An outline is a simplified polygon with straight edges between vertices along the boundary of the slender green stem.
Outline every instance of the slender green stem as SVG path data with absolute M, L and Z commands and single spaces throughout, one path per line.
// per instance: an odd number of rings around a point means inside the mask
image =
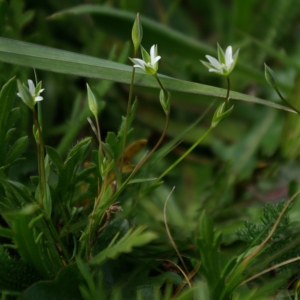
M 101 136 L 101 134 L 99 122 L 97 114 L 95 117 L 96 121 L 97 131 L 97 137 L 99 145 L 98 154 L 98 160 L 100 170 L 102 167 L 103 159 L 104 155 L 103 157 L 103 152 Z M 98 179 L 98 182 L 100 182 L 100 179 Z M 99 185 L 100 187 L 100 184 Z
M 39 198 L 40 204 L 43 208 L 43 197 L 47 187 L 45 166 L 44 151 L 44 146 L 42 133 L 42 129 L 40 125 L 39 119 L 40 118 L 41 118 L 41 114 L 39 112 L 39 118 L 38 117 L 35 110 L 34 109 L 32 110 L 33 114 L 34 122 L 38 130 L 38 139 L 36 140 L 38 153 L 38 160 L 39 182 L 40 193 Z M 47 218 L 47 223 L 49 227 L 51 233 L 53 237 L 59 245 L 61 249 L 66 260 L 68 260 L 69 256 L 67 251 L 58 234 L 55 227 L 54 226 L 52 220 Z
M 285 99 L 277 88 L 275 88 L 275 90 L 282 101 L 288 106 L 292 109 L 299 114 L 300 114 L 300 111 L 297 109 L 287 101 Z
M 44 154 L 44 146 L 42 133 L 42 129 L 40 125 L 39 119 L 36 113 L 35 109 L 32 110 L 33 115 L 34 123 L 37 128 L 38 132 L 38 137 L 36 141 L 37 145 L 38 159 L 39 184 L 39 204 L 44 208 L 43 197 L 46 192 L 46 184 L 47 186 L 46 179 L 45 163 Z M 53 237 L 59 245 L 61 249 L 66 260 L 68 260 L 69 256 L 67 251 L 58 234 L 55 227 L 54 226 L 52 220 L 47 217 L 46 220 L 47 223 L 51 233 Z
M 227 80 L 227 92 L 225 100 L 225 110 L 227 107 L 229 99 L 230 87 L 230 81 L 229 76 L 226 76 Z
M 54 225 L 53 224 L 52 220 L 50 219 L 51 220 L 47 220 L 48 227 L 51 233 L 51 234 L 56 241 L 58 245 L 59 245 L 64 256 L 67 262 L 69 261 L 70 257 L 68 252 L 60 238 Z
M 159 140 L 149 154 L 140 161 L 127 179 L 122 186 L 123 188 L 124 189 L 129 181 L 136 173 L 141 167 L 153 154 L 157 149 L 163 140 L 166 134 L 169 125 L 170 117 L 168 113 L 166 116 L 166 121 L 165 125 L 164 130 Z M 129 214 L 130 217 L 139 203 L 139 196 L 136 201 L 134 203 Z
M 167 91 L 163 86 L 158 76 L 157 75 L 156 73 L 155 76 L 155 77 L 159 84 L 165 95 L 167 96 Z
M 194 150 L 196 146 L 198 146 L 211 131 L 213 128 L 214 127 L 210 127 L 193 145 L 178 159 L 163 173 L 154 181 L 157 182 L 159 181 L 167 174 L 176 166 L 189 154 Z
M 96 115 L 96 119 L 95 117 L 96 121 L 97 131 L 97 137 L 99 145 L 99 151 L 102 156 L 103 151 L 102 146 L 102 142 L 100 128 L 98 117 Z
M 34 123 L 38 131 L 38 139 L 36 140 L 38 156 L 38 163 L 39 183 L 39 191 L 40 189 L 39 196 L 39 202 L 43 207 L 43 196 L 46 191 L 46 176 L 44 158 L 44 148 L 42 135 L 42 131 L 35 109 L 32 110 L 33 115 Z
M 147 160 L 149 159 L 159 146 L 164 138 L 168 128 L 170 119 L 168 114 L 167 116 L 166 114 L 166 121 L 164 130 L 159 140 L 155 146 L 148 155 L 144 156 L 138 163 L 134 169 L 128 177 L 124 182 L 120 188 L 112 197 L 110 201 L 112 203 L 121 193 L 126 187 L 129 182 L 132 178 Z M 129 214 L 130 215 L 131 215 L 137 205 L 138 201 L 137 203 L 136 201 Z
M 131 107 L 132 98 L 134 82 L 135 73 L 135 69 L 133 66 L 132 71 L 132 73 L 130 86 L 128 100 L 127 106 L 126 119 L 124 133 L 122 148 L 120 164 L 120 177 L 122 180 L 122 172 L 124 157 L 124 153 L 126 145 L 127 136 L 128 128 L 129 118 Z M 134 52 L 134 58 L 136 57 L 137 53 L 136 49 Z

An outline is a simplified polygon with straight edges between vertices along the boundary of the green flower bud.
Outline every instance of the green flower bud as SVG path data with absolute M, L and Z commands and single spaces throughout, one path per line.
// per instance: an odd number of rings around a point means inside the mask
M 224 109 L 226 109 L 225 102 L 224 102 L 220 105 L 219 105 L 215 112 L 213 117 L 211 126 L 214 128 L 215 127 L 216 127 L 218 123 L 219 123 L 229 115 L 232 111 L 234 107 L 235 106 L 233 106 L 227 110 Z
M 90 88 L 88 84 L 87 85 L 88 101 L 89 108 L 95 117 L 96 119 L 98 115 L 98 104 L 95 96 Z
M 168 115 L 170 112 L 170 107 L 171 93 L 168 91 L 164 91 L 162 88 L 160 91 L 159 97 L 161 105 L 166 115 Z
M 143 29 L 140 21 L 139 14 L 138 12 L 132 29 L 132 39 L 135 51 L 137 51 L 141 43 L 143 35 Z

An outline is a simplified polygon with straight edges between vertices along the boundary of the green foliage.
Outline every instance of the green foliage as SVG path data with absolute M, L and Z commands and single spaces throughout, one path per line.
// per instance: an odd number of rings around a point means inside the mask
M 263 208 L 263 214 L 261 218 L 261 224 L 257 224 L 250 221 L 244 221 L 245 229 L 239 229 L 237 232 L 238 237 L 252 247 L 259 244 L 266 238 L 277 219 L 283 208 L 286 203 L 283 201 L 275 205 L 271 203 L 266 204 Z M 297 236 L 293 231 L 290 221 L 290 217 L 288 211 L 284 215 L 278 226 L 270 239 L 268 247 L 264 251 L 264 253 L 270 255 L 272 258 L 272 255 L 282 249 L 289 244 L 294 241 Z M 274 259 L 274 263 L 279 263 L 297 256 L 300 250 L 299 246 L 295 245 L 291 250 L 287 251 L 280 256 Z
M 221 274 L 221 270 L 219 253 L 219 249 L 222 237 L 221 232 L 215 233 L 214 230 L 213 222 L 205 210 L 200 216 L 199 227 L 199 238 L 196 242 L 200 252 L 202 266 L 201 266 L 200 270 L 207 282 L 209 288 L 210 294 L 210 299 L 221 299 L 221 295 L 224 289 L 225 282 L 224 278 Z
M 152 299 L 157 300 L 182 299 L 297 299 L 298 285 L 293 279 L 298 276 L 299 232 L 299 206 L 296 200 L 285 214 L 271 237 L 266 241 L 284 206 L 284 202 L 275 205 L 267 204 L 262 213 L 255 203 L 259 201 L 274 203 L 299 189 L 299 115 L 292 113 L 298 109 L 299 44 L 295 29 L 298 25 L 297 8 L 300 0 L 260 1 L 143 1 L 118 0 L 74 6 L 74 1 L 0 1 L 0 58 L 2 66 L 0 104 L 0 299 L 120 299 Z M 217 74 L 205 70 L 199 62 L 208 54 L 216 57 L 216 44 L 240 48 L 239 61 L 230 76 L 230 85 Z M 139 46 L 142 36 L 145 49 L 158 44 L 160 59 L 158 78 L 160 82 L 138 70 L 134 74 L 128 58 L 140 55 Z M 35 83 L 43 81 L 43 101 L 36 105 L 23 93 L 31 110 L 17 96 L 16 76 L 20 83 L 32 78 L 32 67 L 38 69 Z M 273 69 L 276 74 L 276 96 L 263 77 L 263 62 L 268 64 L 266 77 L 274 86 Z M 162 210 L 171 186 L 176 186 L 165 215 Z M 210 101 L 215 97 L 221 100 L 227 96 L 226 103 Z M 244 229 L 240 229 L 242 219 L 247 219 Z M 132 36 L 134 44 L 128 43 Z
M 15 292 L 21 292 L 29 286 L 42 279 L 40 275 L 36 271 L 34 268 L 29 265 L 26 265 L 23 260 L 18 260 L 10 256 L 8 252 L 1 246 L 0 249 L 0 261 L 1 265 L 0 274 L 0 290 Z

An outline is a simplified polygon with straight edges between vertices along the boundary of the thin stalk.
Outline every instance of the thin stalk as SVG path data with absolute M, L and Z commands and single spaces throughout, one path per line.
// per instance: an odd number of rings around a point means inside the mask
M 95 222 L 95 214 L 103 194 L 104 193 L 106 189 L 106 185 L 104 183 L 101 187 L 100 192 L 95 200 L 93 210 L 90 216 L 89 226 L 88 237 L 88 260 L 90 260 L 91 256 L 91 251 L 94 235 L 95 229 L 94 231 L 93 225 Z M 105 176 L 106 178 L 108 174 L 107 171 Z M 103 214 L 100 218 L 100 221 L 103 217 Z M 98 223 L 99 222 L 95 223 L 98 224 Z
M 34 123 L 38 130 L 38 140 L 36 140 L 38 156 L 38 163 L 39 183 L 39 202 L 42 207 L 43 203 L 43 197 L 44 193 L 46 190 L 46 177 L 44 161 L 44 148 L 42 134 L 42 129 L 41 129 L 35 109 L 32 110 L 33 115 Z
M 275 265 L 249 278 L 243 281 L 239 286 L 243 285 L 262 275 L 278 268 L 285 265 L 289 264 L 298 260 L 300 260 L 300 257 L 297 257 L 290 259 Z
M 164 220 L 166 231 L 170 241 L 180 260 L 184 268 L 186 273 L 188 273 L 188 269 L 177 247 L 176 243 L 175 243 L 170 231 L 169 228 L 167 220 L 167 204 L 171 195 L 173 192 L 175 188 L 175 185 L 173 188 L 166 199 L 164 206 Z
M 166 95 L 167 95 L 167 91 L 163 86 L 158 76 L 157 75 L 156 73 L 155 76 L 155 77 L 159 84 L 161 88 L 165 94 Z
M 39 112 L 39 118 L 38 117 L 36 113 L 35 109 L 32 110 L 33 115 L 34 123 L 38 130 L 38 140 L 36 140 L 37 146 L 38 158 L 38 162 L 39 184 L 39 203 L 43 208 L 43 198 L 45 192 L 46 194 L 46 174 L 45 167 L 44 146 L 42 133 L 42 129 L 40 125 L 39 119 L 41 118 L 41 114 Z M 47 218 L 46 221 L 49 227 L 51 233 L 53 237 L 59 245 L 60 246 L 64 256 L 67 261 L 69 257 L 69 256 L 67 251 L 64 246 L 52 222 L 52 220 Z
M 225 110 L 227 107 L 229 99 L 230 87 L 230 81 L 229 76 L 226 76 L 227 80 L 227 92 L 225 100 Z
M 113 202 L 121 193 L 124 190 L 128 183 L 131 179 L 137 172 L 141 167 L 150 157 L 155 151 L 159 146 L 162 140 L 163 140 L 168 128 L 169 122 L 169 115 L 167 115 L 165 127 L 163 132 L 159 140 L 155 146 L 149 154 L 142 157 L 142 158 L 138 163 L 134 169 L 128 177 L 124 182 L 120 188 L 112 197 L 110 201 L 111 202 Z M 138 200 L 137 200 L 134 205 L 129 214 L 130 215 L 131 215 L 138 203 Z
M 56 241 L 58 245 L 59 245 L 64 256 L 67 262 L 69 262 L 69 257 L 70 259 L 68 252 L 65 247 L 59 236 L 55 227 L 53 224 L 51 219 L 49 220 L 47 220 L 48 227 L 53 237 Z
M 96 117 L 95 120 L 96 118 L 97 133 L 97 137 L 99 145 L 99 150 L 101 157 L 103 153 L 102 145 L 102 142 L 100 128 L 98 117 L 97 115 Z
M 287 101 L 285 99 L 277 88 L 275 88 L 275 90 L 282 101 L 288 106 L 292 109 L 299 114 L 300 114 L 300 111 L 297 109 Z
M 125 188 L 127 184 L 130 180 L 136 173 L 146 161 L 150 158 L 160 145 L 164 138 L 166 134 L 169 124 L 170 118 L 169 114 L 166 114 L 166 121 L 165 125 L 164 130 L 159 140 L 149 154 L 141 159 L 129 176 L 123 184 L 120 189 L 119 191 L 118 189 L 117 195 L 113 195 L 115 199 L 124 188 Z M 129 214 L 130 217 L 137 206 L 139 202 L 139 198 L 137 198 L 137 199 L 133 205 L 131 210 Z
M 213 128 L 214 127 L 210 127 L 193 145 L 178 159 L 162 174 L 157 178 L 155 182 L 157 182 L 159 181 L 167 174 L 176 166 L 189 154 L 198 146 L 211 131 Z
M 124 133 L 122 148 L 120 164 L 120 177 L 122 181 L 122 172 L 124 156 L 125 147 L 126 147 L 127 134 L 128 130 L 129 116 L 131 108 L 132 97 L 133 91 L 134 81 L 135 73 L 135 69 L 133 66 L 132 71 L 132 73 L 130 87 L 129 91 L 127 107 L 126 118 Z M 137 52 L 135 49 L 134 54 L 134 58 L 136 58 Z

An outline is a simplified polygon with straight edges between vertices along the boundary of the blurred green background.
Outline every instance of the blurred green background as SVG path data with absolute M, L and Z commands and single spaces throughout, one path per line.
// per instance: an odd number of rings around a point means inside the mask
M 282 93 L 293 105 L 300 109 L 299 87 L 300 55 L 299 0 L 246 0 L 201 0 L 164 0 L 66 1 L 48 0 L 41 1 L 1 0 L 0 5 L 0 22 L 1 36 L 120 62 L 131 66 L 128 56 L 132 58 L 131 29 L 135 15 L 139 11 L 144 29 L 143 45 L 148 51 L 153 44 L 158 44 L 158 50 L 161 57 L 159 73 L 180 79 L 226 88 L 226 79 L 208 71 L 198 60 L 205 60 L 205 54 L 217 56 L 217 42 L 225 49 L 229 45 L 233 46 L 234 51 L 240 48 L 239 60 L 236 68 L 230 76 L 232 90 L 280 103 L 278 97 L 264 79 L 264 61 L 276 72 Z M 257 220 L 259 208 L 268 201 L 275 203 L 293 193 L 299 186 L 300 120 L 297 115 L 258 105 L 235 101 L 232 115 L 217 127 L 192 154 L 165 178 L 165 184 L 141 200 L 136 218 L 137 222 L 148 223 L 154 229 L 163 231 L 163 204 L 172 187 L 176 187 L 168 207 L 168 221 L 179 237 L 187 235 L 194 226 L 200 211 L 205 208 L 211 213 L 218 227 L 224 231 L 224 243 L 229 245 L 237 239 L 235 232 L 245 219 Z M 100 117 L 102 137 L 109 131 L 117 131 L 126 109 L 129 86 L 118 83 L 108 82 L 37 70 L 38 79 L 43 80 L 44 100 L 42 104 L 45 144 L 57 148 L 64 155 L 73 144 L 83 136 L 94 136 L 82 110 L 86 105 L 86 81 L 90 85 L 97 96 L 107 103 Z M 135 87 L 134 95 L 138 97 L 139 104 L 134 125 L 133 141 L 142 138 L 147 138 L 149 150 L 155 144 L 163 129 L 164 115 L 158 101 L 158 91 L 149 88 Z M 164 144 L 175 138 L 200 117 L 215 99 L 210 97 L 172 92 L 171 124 Z M 162 161 L 157 165 L 151 176 L 156 177 L 182 154 L 209 127 L 213 112 L 213 108 L 204 119 L 184 136 L 181 143 Z M 28 177 L 36 174 L 36 160 L 34 143 L 31 139 L 31 146 L 26 154 L 27 159 L 22 168 L 12 169 L 10 177 L 30 183 Z M 14 75 L 24 82 L 35 77 L 32 69 L 1 63 L 1 85 Z M 31 123 L 30 116 L 19 124 L 20 136 L 31 133 Z M 15 99 L 15 105 L 20 106 L 24 115 L 29 113 L 19 99 Z M 292 213 L 292 221 L 300 218 L 295 204 Z M 123 203 L 123 214 L 128 213 L 130 201 Z

